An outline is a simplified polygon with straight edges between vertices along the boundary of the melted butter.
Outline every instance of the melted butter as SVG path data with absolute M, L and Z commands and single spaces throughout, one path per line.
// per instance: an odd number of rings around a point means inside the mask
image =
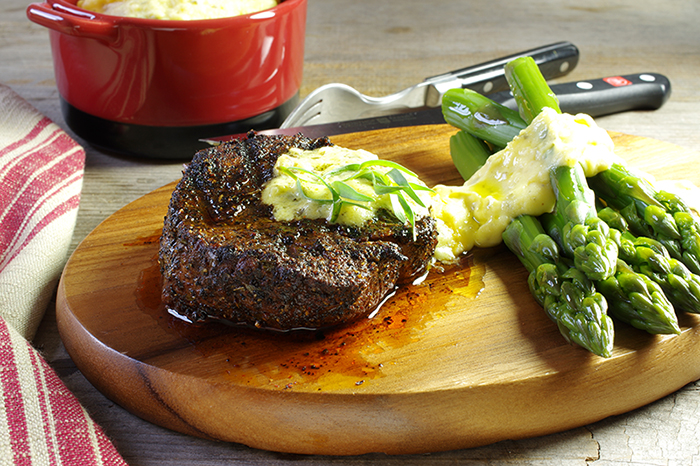
M 451 260 L 474 247 L 491 247 L 501 242 L 501 235 L 509 223 L 520 214 L 537 216 L 552 210 L 555 204 L 555 196 L 549 177 L 550 170 L 556 166 L 580 164 L 588 178 L 606 169 L 618 158 L 614 153 L 614 144 L 606 131 L 596 125 L 590 116 L 582 114 L 577 115 L 559 114 L 550 109 L 546 109 L 502 151 L 491 156 L 485 165 L 461 186 L 451 186 L 439 185 L 434 187 L 433 212 L 438 224 L 439 240 L 435 256 L 439 261 Z
M 363 207 L 346 205 L 342 208 L 336 222 L 345 225 L 360 226 L 377 215 L 378 210 L 383 209 L 393 212 L 392 202 L 389 194 L 377 195 L 370 180 L 359 178 L 345 181 L 357 172 L 345 171 L 334 175 L 329 173 L 341 166 L 379 159 L 376 155 L 364 150 L 353 150 L 337 146 L 329 146 L 313 150 L 305 150 L 293 148 L 279 157 L 276 163 L 272 179 L 266 183 L 262 193 L 262 202 L 272 206 L 275 219 L 282 221 L 291 221 L 306 218 L 331 220 L 332 204 L 319 202 L 313 199 L 331 200 L 331 194 L 327 187 L 320 183 L 304 183 L 305 194 L 301 193 L 295 179 L 279 170 L 280 167 L 295 167 L 311 171 L 325 178 L 328 183 L 335 181 L 344 181 L 358 192 L 372 198 L 371 202 L 363 203 Z M 419 205 L 412 200 L 407 199 L 417 217 L 430 215 L 428 209 Z M 431 202 L 428 191 L 416 191 L 427 207 Z M 404 174 L 408 181 L 425 186 L 418 178 Z M 374 166 L 374 170 L 386 173 L 390 171 L 391 167 Z

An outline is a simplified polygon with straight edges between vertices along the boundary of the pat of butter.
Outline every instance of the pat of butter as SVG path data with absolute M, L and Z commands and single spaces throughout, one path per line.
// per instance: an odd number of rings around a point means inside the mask
M 351 226 L 360 226 L 377 215 L 378 210 L 383 209 L 393 213 L 392 201 L 388 194 L 378 195 L 370 181 L 364 178 L 346 180 L 356 172 L 342 172 L 336 175 L 329 174 L 338 167 L 379 159 L 376 155 L 364 150 L 353 150 L 337 146 L 329 146 L 309 151 L 293 148 L 278 158 L 273 174 L 273 178 L 266 183 L 261 196 L 262 202 L 272 206 L 275 219 L 282 221 L 291 221 L 305 218 L 330 220 L 332 215 L 332 204 L 319 202 L 313 199 L 331 199 L 331 193 L 323 183 L 304 183 L 304 193 L 301 193 L 295 179 L 284 173 L 280 172 L 279 167 L 295 167 L 314 172 L 323 177 L 329 184 L 336 180 L 344 181 L 356 191 L 374 199 L 360 207 L 345 204 L 335 222 Z M 428 207 L 421 206 L 410 199 L 406 199 L 417 217 L 429 215 Z M 428 191 L 416 191 L 425 206 L 429 206 L 431 201 Z M 418 178 L 404 174 L 409 182 L 425 186 Z M 391 171 L 391 167 L 374 166 L 374 170 L 385 172 Z
M 503 231 L 514 218 L 520 215 L 530 215 L 537 216 L 553 210 L 555 203 L 555 195 L 550 182 L 550 169 L 557 166 L 580 164 L 588 178 L 606 169 L 618 159 L 614 152 L 614 144 L 606 131 L 596 125 L 590 116 L 582 114 L 577 115 L 559 114 L 551 109 L 544 109 L 506 148 L 490 157 L 485 165 L 460 187 L 436 185 L 432 211 L 438 223 L 439 239 L 435 257 L 441 261 L 451 260 L 474 247 L 489 247 L 501 243 Z

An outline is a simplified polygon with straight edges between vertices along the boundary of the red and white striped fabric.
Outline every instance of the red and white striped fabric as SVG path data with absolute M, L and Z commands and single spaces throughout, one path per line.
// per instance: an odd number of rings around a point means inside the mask
M 78 210 L 85 157 L 84 150 L 61 129 L 6 86 L 0 84 L 0 465 L 126 465 L 102 430 L 93 421 L 74 396 L 30 343 L 47 307 L 66 259 Z
M 91 418 L 75 397 L 30 344 L 0 318 L 0 393 L 3 405 L 0 409 L 0 465 L 59 466 L 127 465 L 101 429 Z

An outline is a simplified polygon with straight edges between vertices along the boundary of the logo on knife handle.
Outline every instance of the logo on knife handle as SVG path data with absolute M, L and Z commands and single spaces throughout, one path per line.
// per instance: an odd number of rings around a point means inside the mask
M 633 83 L 632 82 L 623 77 L 619 76 L 612 76 L 614 77 L 609 77 L 603 78 L 603 82 L 604 81 L 611 85 L 615 87 L 619 87 L 631 85 Z

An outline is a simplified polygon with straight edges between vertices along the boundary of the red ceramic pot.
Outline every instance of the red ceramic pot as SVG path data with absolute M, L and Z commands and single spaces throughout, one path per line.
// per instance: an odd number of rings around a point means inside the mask
M 274 8 L 256 13 L 228 18 L 189 21 L 157 20 L 113 16 L 91 12 L 77 7 L 76 0 L 48 0 L 32 4 L 27 8 L 28 19 L 49 29 L 57 85 L 66 122 L 78 135 L 93 145 L 109 150 L 141 156 L 164 158 L 190 158 L 197 149 L 207 146 L 200 139 L 216 136 L 277 127 L 296 104 L 302 78 L 307 0 L 284 0 Z

